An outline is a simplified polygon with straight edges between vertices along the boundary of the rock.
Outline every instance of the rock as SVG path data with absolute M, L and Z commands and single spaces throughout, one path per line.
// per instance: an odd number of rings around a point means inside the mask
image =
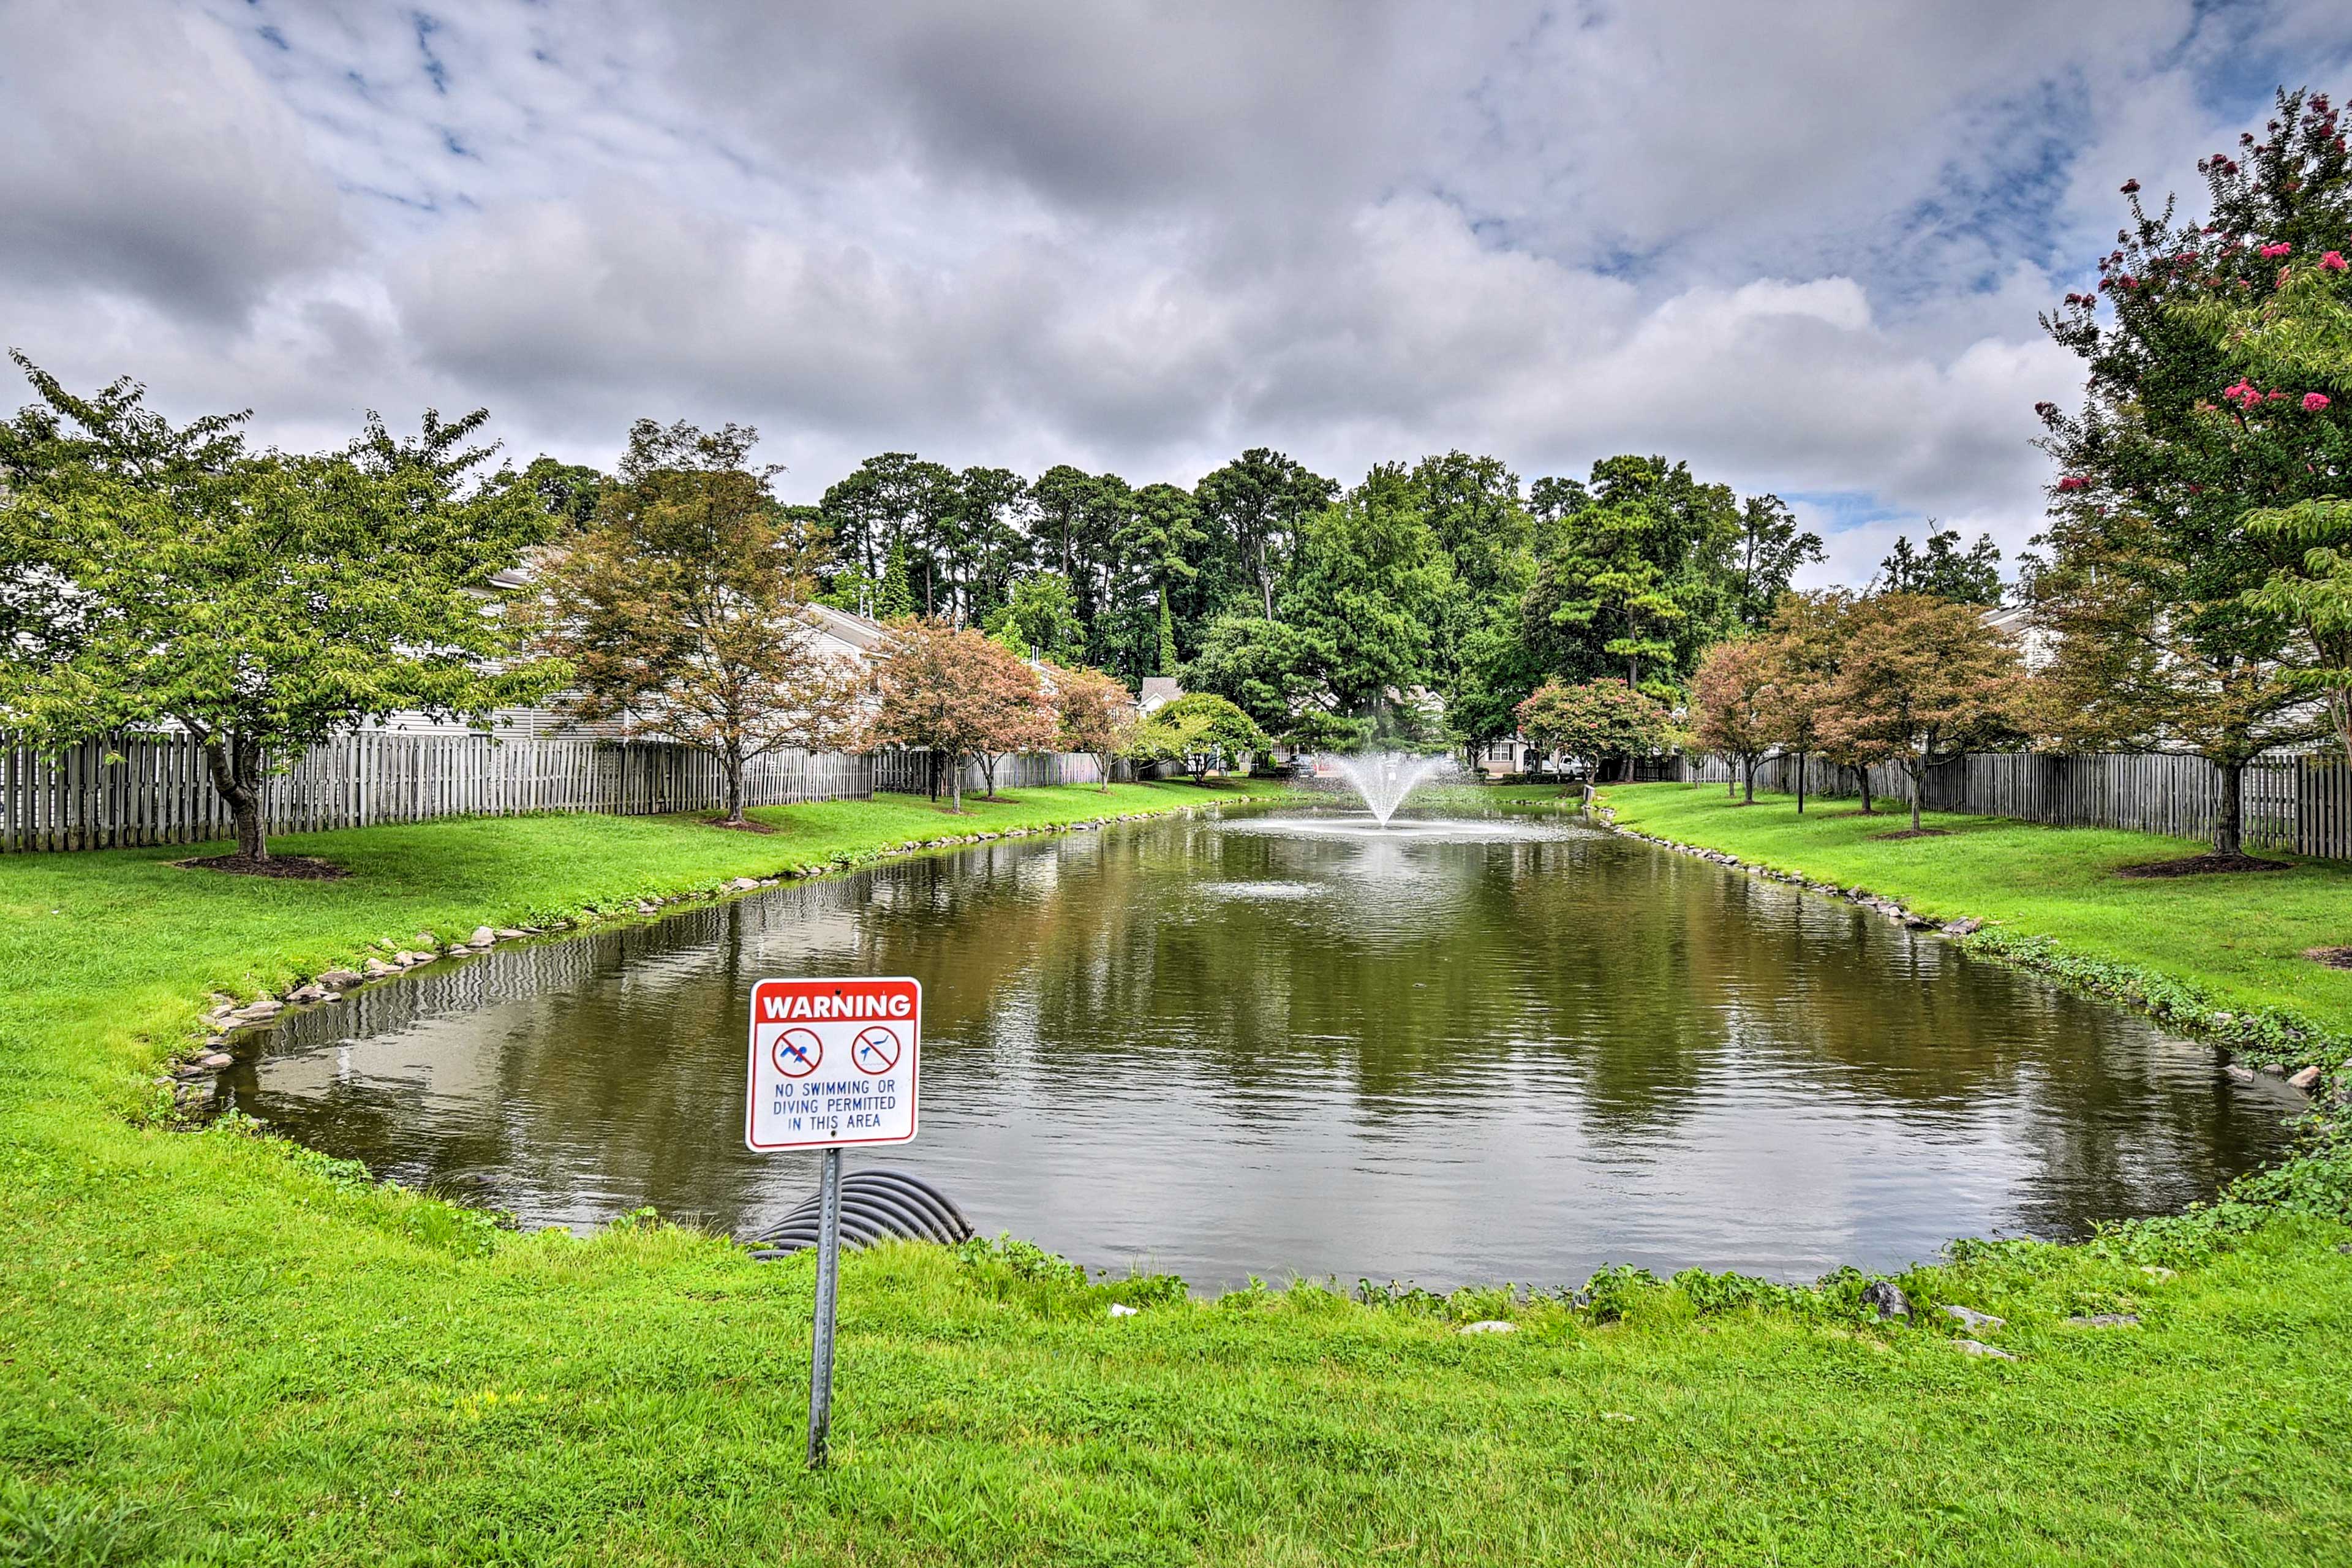
M 384 976 L 397 972 L 397 965 L 372 957 L 365 961 L 363 970 L 365 976 L 373 978 Z
M 2066 1321 L 2070 1325 L 2087 1328 L 2100 1328 L 2139 1325 L 2140 1320 L 2137 1313 L 2098 1313 L 2070 1316 Z
M 523 928 L 506 927 L 508 928 L 497 928 L 493 934 L 498 940 L 504 941 L 517 940 L 533 933 Z
M 498 935 L 493 929 L 486 925 L 477 927 L 468 939 L 467 945 L 477 949 L 488 947 L 494 944 Z
M 280 1002 L 266 997 L 249 1004 L 240 1011 L 238 1016 L 242 1020 L 249 1022 L 271 1018 L 283 1010 L 284 1005 Z
M 1888 1280 L 1875 1280 L 1866 1286 L 1862 1293 L 1861 1303 L 1881 1320 L 1895 1319 L 1907 1320 L 1911 1314 L 1907 1298 L 1898 1286 Z
M 199 1065 L 207 1068 L 222 1068 L 233 1065 L 234 1058 L 225 1053 L 214 1052 L 200 1058 Z
M 2011 1352 L 1971 1339 L 1963 1338 L 1953 1341 L 1954 1344 L 1966 1354 L 2013 1362 L 2019 1358 Z
M 346 989 L 361 984 L 364 976 L 361 972 L 339 967 L 326 972 L 318 976 L 316 984 L 328 988 L 338 990 Z
M 1971 1330 L 1998 1330 L 2005 1327 L 2005 1320 L 1998 1316 L 1981 1312 L 1963 1306 L 1946 1304 L 1941 1309 L 1944 1314 L 1956 1320 Z
M 649 901 L 641 900 L 636 904 L 636 911 L 641 914 L 652 914 L 657 912 L 657 906 Z
M 751 890 L 759 885 L 755 879 L 740 876 L 731 880 L 728 885 L 730 889 L 738 891 Z
M 1974 918 L 1965 918 L 1949 921 L 1940 928 L 1943 934 L 1952 937 L 1961 937 L 1972 934 L 1982 928 L 1983 921 Z
M 2283 1078 L 2286 1077 L 2286 1068 L 2282 1063 L 2263 1063 L 2259 1070 L 2269 1076 Z
M 310 984 L 298 988 L 289 994 L 289 1000 L 297 1003 L 313 1003 L 325 999 L 330 994 L 326 988 L 316 984 Z
M 2256 1075 L 2252 1069 L 2237 1063 L 2225 1064 L 2224 1072 L 2232 1079 L 2241 1081 L 2252 1081 Z
M 1108 1316 L 1115 1319 L 1139 1315 L 1140 1309 L 1120 1303 L 1113 1302 L 1108 1309 Z
M 470 955 L 474 950 L 469 945 L 458 943 L 451 945 L 445 950 L 445 956 L 458 957 Z
M 1463 1334 L 1486 1333 L 1510 1333 L 1516 1331 L 1516 1325 L 1510 1321 L 1499 1320 L 1483 1320 L 1462 1326 L 1457 1331 Z
M 2286 1080 L 2290 1087 L 2308 1092 L 2317 1085 L 2322 1076 L 2318 1066 L 2313 1065 L 2305 1067 L 2289 1077 Z
M 434 934 L 428 931 L 420 931 L 414 939 L 419 947 L 429 949 L 436 943 L 437 940 Z
M 1915 913 L 1905 915 L 1903 923 L 1908 928 L 1915 930 L 1925 930 L 1933 928 L 1934 922 Z

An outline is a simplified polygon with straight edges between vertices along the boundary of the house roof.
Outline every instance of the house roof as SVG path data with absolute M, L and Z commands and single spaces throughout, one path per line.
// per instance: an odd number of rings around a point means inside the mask
M 1185 695 L 1176 679 L 1166 677 L 1147 677 L 1142 679 L 1139 700 L 1145 712 L 1150 712 Z

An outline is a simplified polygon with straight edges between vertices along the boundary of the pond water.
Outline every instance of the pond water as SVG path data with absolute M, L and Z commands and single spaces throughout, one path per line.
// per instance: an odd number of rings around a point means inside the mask
M 2281 1151 L 2298 1097 L 2271 1080 L 2232 1081 L 2210 1050 L 1852 909 L 1543 814 L 1458 822 L 1404 816 L 1381 832 L 1360 814 L 1238 812 L 991 844 L 696 908 L 637 927 L 508 948 L 419 970 L 255 1036 L 223 1079 L 221 1099 L 378 1174 L 515 1213 L 524 1224 L 590 1227 L 639 1205 L 740 1234 L 776 1218 L 814 1186 L 816 1155 L 752 1156 L 740 1143 L 749 989 L 761 976 L 842 973 L 916 975 L 926 992 L 920 1136 L 847 1160 L 918 1171 L 950 1193 L 986 1233 L 1007 1229 L 1097 1268 L 1160 1268 L 1208 1289 L 1262 1276 L 1570 1285 L 1606 1262 L 1811 1278 L 1845 1262 L 1880 1269 L 1927 1258 L 1955 1235 L 2080 1235 L 2094 1219 L 2176 1209 Z

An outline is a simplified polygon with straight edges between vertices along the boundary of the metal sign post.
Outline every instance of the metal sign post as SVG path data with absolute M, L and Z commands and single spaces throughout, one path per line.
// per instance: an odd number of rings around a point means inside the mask
M 820 1195 L 820 1220 L 806 1462 L 812 1469 L 824 1468 L 827 1457 L 831 1408 L 840 1223 L 841 1151 L 830 1147 L 824 1152 Z
M 812 1468 L 825 1465 L 829 1442 L 840 1240 L 842 1148 L 848 1145 L 905 1142 L 914 1138 L 917 1124 L 921 986 L 913 979 L 857 977 L 761 980 L 753 986 L 745 1142 L 755 1153 L 814 1148 L 824 1151 L 806 1459 Z

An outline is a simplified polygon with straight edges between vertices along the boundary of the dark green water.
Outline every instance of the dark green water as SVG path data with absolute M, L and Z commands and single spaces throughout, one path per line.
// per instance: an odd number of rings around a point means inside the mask
M 1363 817 L 1231 815 L 991 845 L 680 913 L 653 924 L 436 964 L 260 1036 L 226 1079 L 223 1096 L 314 1146 L 537 1223 L 589 1226 L 642 1205 L 733 1231 L 759 1226 L 812 1187 L 815 1156 L 752 1156 L 741 1145 L 745 1021 L 753 980 L 798 973 L 913 974 L 926 990 L 920 1138 L 848 1159 L 920 1171 L 954 1194 L 984 1231 L 1008 1229 L 1095 1267 L 1157 1266 L 1209 1287 L 1260 1275 L 1570 1284 L 1604 1262 L 1740 1268 L 1789 1279 L 1923 1258 L 1958 1234 L 2078 1235 L 2095 1218 L 2172 1210 L 2278 1152 L 2296 1097 L 2273 1082 L 2234 1083 L 2210 1051 L 1847 908 L 1549 817 L 1370 829 Z

